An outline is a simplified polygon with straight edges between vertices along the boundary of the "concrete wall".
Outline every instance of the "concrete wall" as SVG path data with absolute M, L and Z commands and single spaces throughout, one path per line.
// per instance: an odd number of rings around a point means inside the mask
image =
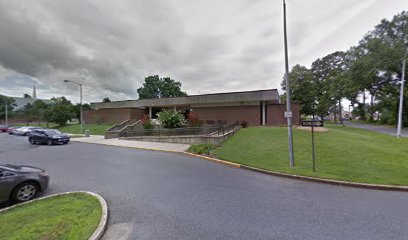
M 285 117 L 284 118 L 284 114 L 286 110 L 286 105 L 284 104 L 277 104 L 275 105 L 267 105 L 267 125 L 270 126 L 274 126 L 287 125 L 287 121 Z M 292 122 L 293 125 L 300 125 L 300 108 L 299 104 L 295 103 L 291 105 L 293 115 Z
M 122 122 L 126 120 L 133 119 L 141 119 L 145 113 L 145 110 L 140 109 L 128 108 L 118 108 L 116 109 L 108 109 L 88 110 L 84 111 L 84 121 L 86 124 L 97 123 L 102 123 L 113 124 Z

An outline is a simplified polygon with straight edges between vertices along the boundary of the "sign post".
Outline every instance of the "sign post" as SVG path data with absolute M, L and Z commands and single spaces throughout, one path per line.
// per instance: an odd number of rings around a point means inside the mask
M 316 121 L 312 120 L 314 121 L 302 121 L 302 126 L 309 127 L 311 127 L 312 139 L 312 148 L 313 166 L 313 172 L 315 172 L 316 168 L 315 151 L 314 131 L 314 128 L 317 127 L 323 127 L 324 125 L 323 121 Z

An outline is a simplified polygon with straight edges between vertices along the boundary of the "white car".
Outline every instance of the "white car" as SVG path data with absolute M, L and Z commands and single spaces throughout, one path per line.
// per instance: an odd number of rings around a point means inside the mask
M 42 129 L 38 127 L 33 127 L 25 126 L 23 127 L 17 128 L 12 130 L 11 134 L 14 135 L 29 136 L 33 130 Z

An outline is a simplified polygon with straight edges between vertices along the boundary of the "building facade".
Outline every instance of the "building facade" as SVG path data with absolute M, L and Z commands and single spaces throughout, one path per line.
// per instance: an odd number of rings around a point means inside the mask
M 286 124 L 286 119 L 284 116 L 286 109 L 286 105 L 281 104 L 277 89 L 241 92 L 221 93 L 169 98 L 134 100 L 107 102 L 91 103 L 92 110 L 84 111 L 84 119 L 85 123 L 105 123 L 112 124 L 121 122 L 131 119 L 141 119 L 144 115 L 148 115 L 151 119 L 155 119 L 157 113 L 164 109 L 173 109 L 182 113 L 187 117 L 189 113 L 194 113 L 198 115 L 201 120 L 209 122 L 226 121 L 230 123 L 237 121 L 246 122 L 251 126 L 277 126 Z M 299 104 L 292 104 L 293 124 L 297 126 L 300 122 Z

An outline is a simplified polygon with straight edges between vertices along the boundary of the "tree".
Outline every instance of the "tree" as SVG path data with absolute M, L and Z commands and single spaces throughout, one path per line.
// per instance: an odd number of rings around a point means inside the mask
M 75 118 L 79 121 L 80 124 L 80 104 L 78 103 L 79 104 L 73 105 L 74 117 Z M 89 104 L 85 103 L 86 104 L 82 104 L 82 107 L 83 111 L 87 110 L 91 110 L 91 108 Z
M 32 105 L 31 112 L 30 116 L 34 119 L 42 121 L 46 121 L 48 125 L 45 114 L 46 114 L 46 110 L 47 110 L 49 106 L 43 101 L 41 100 L 36 100 Z
M 153 75 L 155 76 L 150 76 L 146 77 L 142 87 L 140 87 L 137 91 L 139 95 L 139 99 L 158 98 L 170 97 L 174 97 L 187 96 L 186 92 L 181 91 L 181 83 L 174 80 L 168 77 L 166 78 L 161 78 L 157 75 Z
M 31 98 L 31 96 L 30 95 L 25 93 L 23 96 L 25 98 Z
M 112 101 L 107 97 L 103 99 L 104 104 L 105 103 L 110 102 Z
M 5 119 L 6 101 L 7 103 L 7 109 L 8 117 L 11 117 L 14 113 L 13 109 L 15 105 L 15 100 L 12 98 L 1 95 L 0 96 L 0 118 L 1 120 Z
M 313 83 L 313 76 L 311 71 L 307 68 L 303 66 L 299 65 L 295 65 L 291 70 L 289 74 L 289 81 L 291 92 L 291 100 L 300 104 L 300 113 L 307 115 L 314 115 L 314 110 L 313 110 L 315 102 L 314 101 L 314 97 L 315 93 Z M 282 89 L 286 91 L 286 82 L 283 78 L 281 85 Z
M 318 59 L 312 63 L 312 67 L 311 69 L 313 77 L 313 84 L 315 91 L 315 99 L 314 101 L 316 105 L 315 110 L 316 114 L 323 119 L 329 114 L 330 108 L 335 102 L 333 98 L 330 94 L 330 88 L 328 79 L 330 74 L 330 66 L 329 62 L 327 58 Z
M 362 118 L 365 119 L 365 111 L 368 110 L 370 114 L 370 120 L 373 120 L 374 113 L 377 111 L 381 112 L 381 118 L 388 118 L 382 120 L 385 122 L 395 122 L 396 118 L 396 113 L 393 109 L 397 106 L 399 93 L 398 88 L 398 82 L 401 77 L 401 59 L 408 57 L 408 12 L 404 11 L 396 15 L 391 21 L 384 19 L 360 41 L 357 47 L 352 48 L 353 58 L 353 63 L 350 69 L 350 75 L 354 82 L 354 89 L 363 95 L 363 102 L 359 103 L 360 113 L 363 114 Z M 368 108 L 365 102 L 365 98 L 366 92 L 370 92 L 370 104 Z M 408 114 L 406 111 L 403 118 L 408 118 Z
M 18 110 L 17 112 L 23 116 L 24 116 L 27 121 L 27 124 L 28 126 L 31 121 L 32 123 L 32 118 L 33 110 L 32 112 L 33 107 L 31 103 L 27 103 L 29 104 L 26 104 L 23 108 Z
M 61 98 L 53 98 L 51 99 L 52 103 L 45 111 L 44 109 L 44 117 L 47 122 L 52 122 L 62 126 L 66 125 L 67 121 L 75 117 L 75 113 L 74 108 L 71 102 L 64 97 L 59 97 Z

